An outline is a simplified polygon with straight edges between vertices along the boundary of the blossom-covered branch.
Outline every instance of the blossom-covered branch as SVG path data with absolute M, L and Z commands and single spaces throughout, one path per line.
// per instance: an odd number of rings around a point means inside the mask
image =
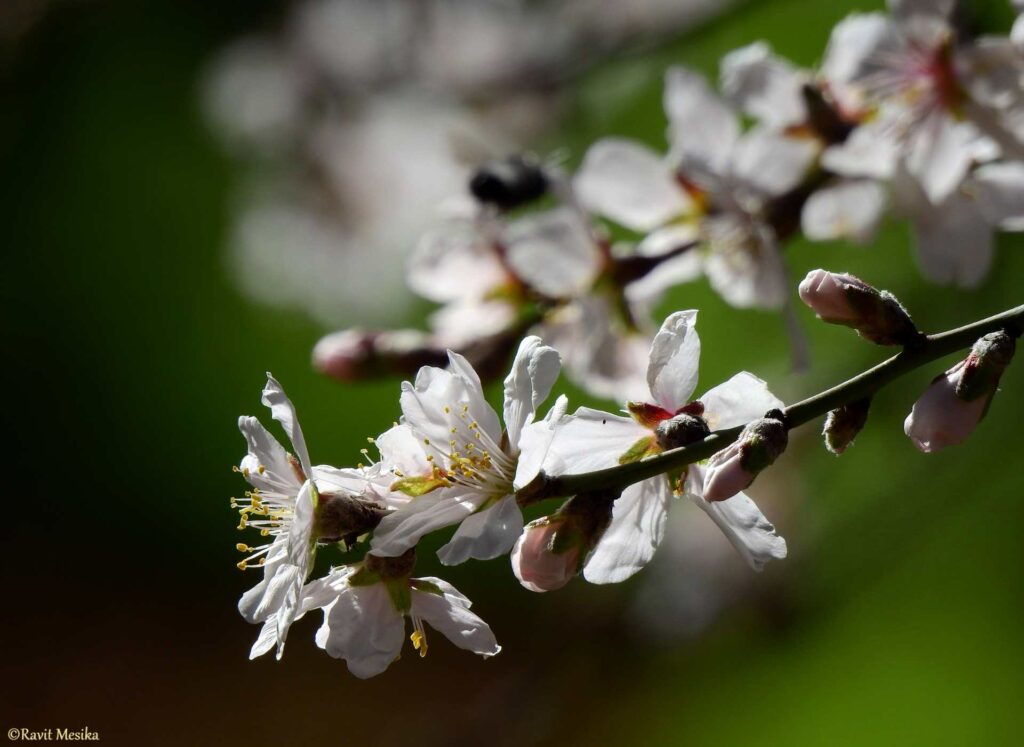
M 1024 330 L 1024 304 L 955 329 L 923 337 L 919 343 L 908 347 L 885 361 L 836 386 L 781 409 L 786 426 L 790 428 L 805 424 L 843 406 L 855 403 L 869 397 L 896 379 L 931 362 L 957 351 L 971 347 L 979 338 L 990 332 L 1006 330 L 1016 339 Z M 556 476 L 540 475 L 518 492 L 520 505 L 526 506 L 548 498 L 561 497 L 603 489 L 620 488 L 660 474 L 676 471 L 707 458 L 734 442 L 743 430 L 745 424 L 711 433 L 700 442 L 662 452 L 637 461 L 588 473 Z

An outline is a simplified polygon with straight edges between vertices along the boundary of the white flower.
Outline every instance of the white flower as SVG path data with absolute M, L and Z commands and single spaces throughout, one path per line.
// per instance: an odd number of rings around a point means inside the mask
M 534 423 L 537 408 L 547 398 L 560 370 L 559 355 L 536 337 L 527 337 L 521 344 L 504 388 L 504 433 L 498 416 L 486 401 L 480 380 L 470 364 L 460 355 L 449 352 L 450 370 L 422 367 L 414 384 L 404 383 L 402 393 L 403 427 L 382 445 L 383 464 L 398 476 L 392 487 L 412 497 L 405 506 L 385 517 L 375 531 L 371 546 L 375 555 L 396 556 L 413 547 L 424 534 L 445 526 L 460 524 L 451 541 L 438 551 L 441 561 L 450 566 L 472 558 L 491 559 L 510 550 L 524 523 L 514 493 L 537 474 L 551 435 L 547 422 Z M 557 417 L 565 408 L 560 402 L 549 417 Z
M 689 400 L 696 386 L 700 344 L 695 327 L 696 311 L 684 311 L 669 315 L 651 346 L 647 375 L 649 400 L 629 403 L 630 418 L 582 407 L 555 425 L 555 433 L 543 467 L 549 474 L 575 474 L 616 466 L 681 444 L 700 440 L 709 430 L 738 426 L 782 405 L 761 380 L 745 371 L 707 392 L 698 400 Z M 584 578 L 595 583 L 619 582 L 631 576 L 650 560 L 663 536 L 672 489 L 666 476 L 660 476 L 629 486 L 615 502 L 611 524 L 583 566 Z M 785 542 L 744 494 L 714 504 L 703 500 L 703 466 L 691 465 L 687 470 L 684 492 L 709 514 L 753 567 L 760 568 L 768 559 L 785 557 Z
M 337 469 L 326 465 L 312 466 L 301 428 L 293 405 L 277 381 L 270 374 L 261 401 L 271 409 L 272 417 L 281 424 L 288 436 L 295 454 L 289 454 L 255 417 L 244 416 L 239 419 L 239 427 L 248 444 L 248 451 L 238 468 L 253 489 L 245 494 L 250 503 L 240 508 L 241 517 L 240 529 L 250 527 L 259 530 L 261 537 L 271 538 L 264 544 L 253 548 L 240 543 L 239 549 L 247 553 L 247 558 L 239 563 L 239 568 L 263 568 L 264 578 L 241 597 L 238 607 L 241 614 L 249 622 L 266 622 L 273 617 L 279 657 L 282 651 L 289 627 L 299 613 L 299 594 L 312 566 L 316 546 L 314 535 L 317 505 L 321 495 L 340 494 L 357 497 L 363 493 L 366 478 L 358 471 Z
M 410 578 L 406 575 L 390 576 L 370 570 L 375 561 L 370 555 L 366 563 L 356 568 L 336 569 L 325 579 L 325 592 L 333 597 L 325 605 L 320 597 L 313 605 L 324 607 L 324 622 L 316 635 L 316 644 L 333 657 L 344 659 L 350 672 L 361 679 L 381 674 L 399 656 L 405 636 L 405 617 L 411 618 L 413 626 L 412 643 L 423 657 L 428 652 L 424 621 L 440 632 L 458 647 L 486 657 L 494 656 L 501 651 L 489 626 L 470 610 L 471 602 L 450 584 L 436 577 Z
M 588 209 L 635 231 L 649 232 L 641 253 L 657 254 L 682 245 L 699 236 L 708 256 L 703 262 L 699 252 L 688 252 L 663 263 L 644 281 L 659 290 L 695 278 L 703 268 L 714 287 L 732 306 L 777 308 L 786 298 L 786 282 L 774 232 L 763 211 L 771 198 L 787 193 L 801 183 L 821 147 L 814 139 L 793 137 L 765 122 L 742 134 L 737 114 L 698 74 L 676 67 L 667 73 L 664 103 L 669 120 L 670 153 L 663 158 L 639 143 L 617 138 L 598 141 L 588 151 L 573 184 L 582 203 Z M 771 109 L 771 101 L 754 93 L 760 78 L 767 76 L 780 81 L 779 91 L 791 100 L 798 76 L 782 85 L 784 65 L 763 49 L 748 48 L 728 59 L 722 73 L 731 95 L 750 111 Z M 776 125 L 797 114 L 797 105 L 789 101 L 786 116 L 771 122 Z

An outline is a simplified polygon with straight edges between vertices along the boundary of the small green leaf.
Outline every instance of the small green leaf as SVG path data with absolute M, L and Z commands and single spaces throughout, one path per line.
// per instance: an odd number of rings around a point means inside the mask
M 653 455 L 660 452 L 660 448 L 653 436 L 645 436 L 640 439 L 626 452 L 619 459 L 619 464 L 627 464 L 635 462 L 647 456 Z

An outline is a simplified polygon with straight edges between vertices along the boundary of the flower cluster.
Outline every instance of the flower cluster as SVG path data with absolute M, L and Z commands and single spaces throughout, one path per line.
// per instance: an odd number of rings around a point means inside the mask
M 791 301 L 784 243 L 801 231 L 807 239 L 870 241 L 887 210 L 911 221 L 922 271 L 930 280 L 975 288 L 992 265 L 994 229 L 1024 230 L 1024 60 L 1018 23 L 1011 37 L 973 36 L 956 24 L 951 0 L 891 0 L 888 13 L 853 14 L 835 27 L 818 70 L 802 69 L 775 55 L 763 41 L 737 50 L 722 59 L 719 94 L 700 74 L 679 67 L 667 70 L 664 93 L 668 148 L 664 154 L 633 140 L 611 137 L 592 144 L 574 174 L 531 157 L 515 156 L 485 164 L 470 179 L 469 194 L 449 204 L 449 216 L 421 238 L 406 267 L 407 285 L 419 295 L 442 306 L 429 319 L 430 332 L 348 330 L 325 337 L 315 348 L 314 361 L 321 370 L 346 381 L 380 373 L 408 373 L 424 363 L 443 363 L 448 348 L 460 351 L 487 377 L 499 374 L 523 334 L 536 334 L 562 354 L 569 377 L 597 397 L 645 397 L 643 361 L 655 331 L 650 312 L 668 289 L 703 275 L 728 304 L 743 308 L 781 309 Z
M 401 387 L 399 420 L 372 441 L 378 454 L 353 467 L 313 466 L 293 404 L 270 375 L 262 399 L 289 439 L 289 451 L 253 416 L 238 421 L 249 448 L 237 469 L 251 485 L 243 500 L 231 499 L 243 529 L 258 531 L 262 544 L 237 546 L 262 579 L 238 602 L 243 618 L 262 627 L 251 653 L 282 652 L 292 623 L 315 609 L 324 613 L 315 643 L 361 678 L 380 674 L 399 656 L 410 619 L 412 644 L 422 657 L 427 652 L 426 623 L 459 647 L 489 658 L 500 651 L 494 635 L 463 594 L 440 578 L 414 576 L 420 541 L 435 531 L 451 532 L 436 556 L 444 566 L 508 556 L 515 576 L 531 592 L 555 591 L 579 575 L 595 585 L 626 581 L 650 562 L 664 538 L 669 511 L 678 498 L 700 507 L 754 571 L 787 555 L 787 543 L 745 491 L 787 450 L 790 429 L 825 415 L 824 442 L 834 455 L 845 452 L 866 424 L 874 392 L 900 375 L 969 347 L 968 356 L 934 380 L 906 418 L 905 433 L 919 450 L 930 453 L 965 440 L 988 411 L 1024 326 L 1024 306 L 940 335 L 925 335 L 896 297 L 848 274 L 813 269 L 798 286 L 798 296 L 824 322 L 847 326 L 868 342 L 900 349 L 896 356 L 835 388 L 786 407 L 755 374 L 744 371 L 696 396 L 701 347 L 695 310 L 676 311 L 655 326 L 651 312 L 670 288 L 701 276 L 732 306 L 780 310 L 793 301 L 783 244 L 800 230 L 809 238 L 869 241 L 887 209 L 912 221 L 923 271 L 931 280 L 975 286 L 991 265 L 993 229 L 1024 230 L 1024 20 L 1005 38 L 971 36 L 956 23 L 951 0 L 889 0 L 889 12 L 850 16 L 836 27 L 819 70 L 800 70 L 760 43 L 730 53 L 722 62 L 720 94 L 692 70 L 668 70 L 664 99 L 669 145 L 666 155 L 627 139 L 609 138 L 591 145 L 576 173 L 527 155 L 508 156 L 480 167 L 439 224 L 422 236 L 406 266 L 406 282 L 418 295 L 438 305 L 426 330 L 343 330 L 321 339 L 313 354 L 317 368 L 345 382 L 373 375 L 410 375 Z M 584 406 L 570 412 L 564 394 L 544 410 L 563 369 L 575 383 L 624 407 L 617 414 Z M 485 398 L 484 381 L 506 374 L 500 413 Z M 541 517 L 527 523 L 523 510 L 546 506 Z

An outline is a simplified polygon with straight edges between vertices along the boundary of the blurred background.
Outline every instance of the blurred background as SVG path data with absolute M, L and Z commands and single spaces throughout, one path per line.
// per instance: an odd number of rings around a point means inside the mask
M 245 488 L 231 469 L 244 452 L 236 416 L 266 413 L 258 401 L 266 370 L 274 371 L 296 403 L 315 462 L 346 464 L 397 416 L 398 379 L 342 386 L 311 370 L 310 348 L 324 332 L 353 325 L 422 325 L 427 308 L 403 288 L 401 261 L 442 200 L 461 188 L 475 153 L 525 147 L 576 164 L 588 144 L 602 135 L 626 135 L 663 149 L 662 75 L 669 64 L 689 65 L 715 79 L 722 54 L 760 38 L 802 66 L 819 61 L 832 26 L 849 11 L 881 8 L 880 2 L 802 0 L 593 2 L 361 2 L 5 0 L 0 6 L 0 224 L 3 228 L 2 327 L 8 518 L 2 522 L 4 611 L 0 727 L 91 729 L 112 744 L 732 744 L 1020 744 L 1024 687 L 1023 485 L 1018 471 L 1024 366 L 1010 367 L 987 420 L 970 441 L 938 456 L 920 455 L 902 434 L 902 419 L 941 363 L 907 377 L 877 396 L 869 425 L 842 459 L 828 454 L 808 425 L 751 493 L 789 541 L 790 558 L 754 575 L 700 511 L 679 502 L 655 564 L 624 584 L 601 588 L 578 580 L 554 595 L 525 592 L 502 560 L 443 570 L 493 628 L 505 651 L 486 663 L 437 639 L 426 660 L 407 653 L 380 678 L 359 682 L 312 644 L 319 614 L 295 625 L 284 661 L 246 659 L 257 630 L 239 618 L 235 601 L 256 579 L 236 570 L 237 517 L 227 502 Z M 729 308 L 702 280 L 676 290 L 659 311 L 699 307 L 703 345 L 700 392 L 744 368 L 761 375 L 786 402 L 799 399 L 883 359 L 885 353 L 798 310 L 811 339 L 812 371 L 793 375 L 779 316 Z M 1022 302 L 1023 237 L 1001 236 L 993 276 L 975 293 L 928 286 L 915 267 L 906 224 L 891 223 L 871 248 L 793 241 L 786 250 L 796 278 L 815 267 L 849 271 L 897 294 L 926 330 L 946 329 Z M 1013 19 L 1008 2 L 972 3 L 978 27 L 1005 33 Z M 417 573 L 442 571 L 431 552 L 424 552 Z M 561 384 L 574 403 L 607 406 Z

